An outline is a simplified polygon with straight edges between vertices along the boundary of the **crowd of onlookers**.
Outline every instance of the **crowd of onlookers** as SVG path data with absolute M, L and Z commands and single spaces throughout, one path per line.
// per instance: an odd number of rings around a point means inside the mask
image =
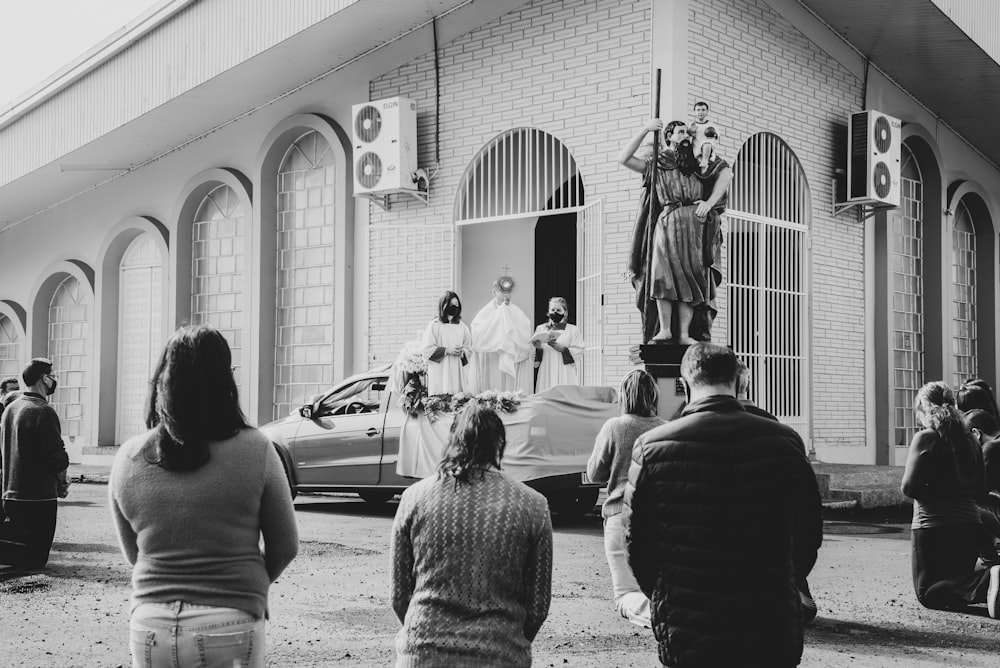
M 608 484 L 603 508 L 604 540 L 615 607 L 624 618 L 653 631 L 665 666 L 796 666 L 803 652 L 803 629 L 817 614 L 807 581 L 822 541 L 821 501 L 817 483 L 799 434 L 745 398 L 747 372 L 729 347 L 699 342 L 688 348 L 680 365 L 687 403 L 673 420 L 657 418 L 657 384 L 645 370 L 630 371 L 619 385 L 620 416 L 607 421 L 598 436 L 587 469 L 592 481 Z M 264 624 L 269 586 L 297 555 L 298 538 L 291 496 L 280 460 L 267 438 L 249 424 L 241 411 L 227 340 L 211 326 L 178 329 L 167 343 L 156 366 L 147 403 L 147 431 L 121 445 L 109 481 L 109 499 L 121 549 L 133 569 L 129 646 L 135 666 L 264 665 Z M 547 617 L 551 595 L 552 525 L 544 496 L 504 475 L 505 425 L 492 409 L 472 401 L 456 415 L 437 474 L 415 483 L 402 494 L 390 540 L 392 606 L 402 625 L 396 639 L 397 666 L 530 666 L 531 644 Z M 901 489 L 913 500 L 913 578 L 917 599 L 928 608 L 952 609 L 986 602 L 991 617 L 1000 617 L 1000 568 L 995 541 L 1000 535 L 1000 416 L 991 387 L 971 380 L 955 392 L 939 381 L 920 388 L 914 409 L 921 428 L 911 445 Z M 16 391 L 8 379 L 0 381 L 3 511 L 0 563 L 31 569 L 45 566 L 54 536 L 58 498 L 67 494 L 66 457 L 55 412 L 46 401 L 57 385 L 51 362 L 38 357 L 25 367 Z

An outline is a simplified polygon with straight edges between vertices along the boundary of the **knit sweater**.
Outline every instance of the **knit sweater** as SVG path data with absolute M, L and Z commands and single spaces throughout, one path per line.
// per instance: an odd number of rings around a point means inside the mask
M 109 485 L 110 504 L 122 551 L 133 567 L 131 609 L 142 603 L 180 601 L 202 605 L 239 609 L 261 618 L 265 613 L 269 583 L 275 580 L 297 553 L 298 537 L 291 495 L 280 460 L 269 440 L 257 429 L 247 428 L 228 440 L 210 443 L 210 460 L 194 471 L 171 471 L 149 461 L 157 458 L 151 431 L 134 437 L 121 446 L 113 464 Z M 264 552 L 258 545 L 263 536 Z
M 547 502 L 541 494 L 495 470 L 488 470 L 483 481 L 474 473 L 473 482 L 456 487 L 454 478 L 438 475 L 419 481 L 404 492 L 394 520 L 390 553 L 392 565 L 392 605 L 403 626 L 396 638 L 397 668 L 416 666 L 453 667 L 510 667 L 531 665 L 531 643 L 547 616 L 551 595 L 552 531 Z
M 653 428 L 666 422 L 657 416 L 643 417 L 631 414 L 624 414 L 618 417 L 611 418 L 604 424 L 595 441 L 594 450 L 587 464 L 587 476 L 594 483 L 607 483 L 607 498 L 602 507 L 602 516 L 606 518 L 622 513 L 624 492 L 632 459 L 633 444 L 639 436 Z
M 56 499 L 60 473 L 68 467 L 69 461 L 61 436 L 60 422 L 55 411 L 42 396 L 31 392 L 19 394 L 5 409 L 0 420 L 0 436 L 2 440 L 2 499 L 14 501 L 50 501 Z

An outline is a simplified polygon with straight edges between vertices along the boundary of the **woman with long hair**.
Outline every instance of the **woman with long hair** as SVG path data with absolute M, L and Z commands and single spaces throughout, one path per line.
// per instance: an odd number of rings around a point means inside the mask
M 212 665 L 264 666 L 264 624 L 269 586 L 297 554 L 298 538 L 291 495 L 281 462 L 269 439 L 248 424 L 240 408 L 229 345 L 221 333 L 209 325 L 185 327 L 172 334 L 159 358 L 149 392 L 146 421 L 149 431 L 129 439 L 117 453 L 109 482 L 110 504 L 122 551 L 133 568 L 130 624 L 133 667 Z
M 541 494 L 502 474 L 500 467 L 507 439 L 504 426 L 494 409 L 471 402 L 455 416 L 446 451 L 436 475 L 420 480 L 403 493 L 393 524 L 390 552 L 392 567 L 392 606 L 403 627 L 396 636 L 397 666 L 531 666 L 531 644 L 548 614 L 551 593 L 552 531 L 547 502 Z
M 1000 565 L 981 571 L 975 571 L 983 529 L 977 502 L 984 494 L 984 467 L 982 453 L 963 423 L 951 390 L 944 382 L 930 382 L 917 392 L 914 408 L 916 418 L 922 429 L 913 436 L 901 486 L 901 491 L 913 501 L 912 542 L 912 569 L 915 592 L 919 602 L 927 608 L 949 610 L 960 609 L 971 604 L 987 602 L 990 617 L 1000 617 Z
M 440 297 L 438 305 L 438 317 L 428 323 L 421 337 L 421 344 L 427 363 L 427 394 L 453 394 L 469 390 L 471 386 L 469 359 L 471 353 L 472 337 L 471 332 L 466 324 L 462 322 L 462 302 L 455 292 L 448 290 Z
M 608 420 L 604 425 L 596 438 L 593 452 L 587 464 L 587 476 L 594 483 L 607 483 L 607 498 L 602 507 L 604 522 L 604 542 L 606 557 L 610 570 L 615 607 L 622 616 L 640 626 L 651 627 L 649 601 L 642 592 L 627 562 L 622 512 L 624 495 L 634 443 L 641 435 L 666 422 L 657 416 L 658 392 L 655 380 L 646 370 L 637 369 L 628 373 L 621 381 L 619 395 L 622 415 Z

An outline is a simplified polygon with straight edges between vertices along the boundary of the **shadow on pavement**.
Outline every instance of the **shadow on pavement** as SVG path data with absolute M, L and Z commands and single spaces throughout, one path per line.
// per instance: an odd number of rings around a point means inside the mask
M 972 650 L 996 651 L 997 641 L 994 634 L 979 636 L 961 632 L 931 631 L 924 628 L 911 628 L 900 625 L 892 625 L 880 626 L 856 622 L 830 619 L 820 617 L 806 629 L 806 644 L 832 644 L 841 646 L 848 645 L 860 648 L 869 647 L 883 648 L 890 646 L 913 648 L 937 649 L 949 647 L 959 647 Z M 993 622 L 987 616 L 985 607 L 970 607 L 965 614 L 972 616 L 986 617 L 988 622 Z M 1000 622 L 996 622 L 996 629 L 1000 631 Z

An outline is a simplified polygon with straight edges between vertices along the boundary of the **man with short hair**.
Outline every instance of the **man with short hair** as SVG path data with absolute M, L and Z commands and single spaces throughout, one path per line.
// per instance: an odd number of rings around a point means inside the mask
M 803 648 L 803 602 L 795 583 L 809 575 L 822 540 L 821 500 L 815 475 L 803 453 L 802 441 L 793 428 L 747 412 L 735 395 L 740 365 L 731 349 L 710 342 L 691 345 L 682 359 L 681 372 L 690 396 L 681 417 L 647 432 L 636 441 L 625 496 L 627 558 L 642 591 L 651 599 L 653 630 L 659 644 L 659 659 L 665 666 L 731 666 L 781 668 L 799 665 Z
M 69 460 L 62 440 L 59 418 L 46 399 L 55 391 L 57 383 L 50 359 L 35 358 L 23 369 L 22 376 L 25 391 L 8 406 L 0 419 L 0 445 L 3 455 L 2 499 L 6 520 L 0 527 L 0 563 L 25 568 L 41 568 L 47 563 L 56 528 L 57 498 L 66 496 L 67 486 L 65 475 Z

